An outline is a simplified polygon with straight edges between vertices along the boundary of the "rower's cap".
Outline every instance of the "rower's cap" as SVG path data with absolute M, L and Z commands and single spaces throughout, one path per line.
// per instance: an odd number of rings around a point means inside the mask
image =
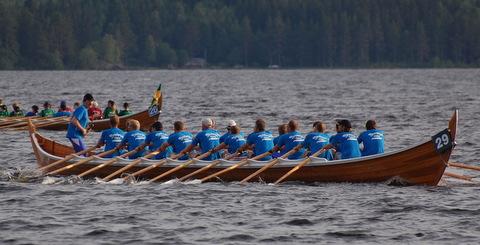
M 211 118 L 204 118 L 202 121 L 202 125 L 205 126 L 213 126 L 213 122 Z
M 88 93 L 84 95 L 83 100 L 84 102 L 88 100 L 89 101 L 94 101 L 94 100 L 93 96 L 89 93 Z
M 228 127 L 232 127 L 237 125 L 235 121 L 233 120 L 228 120 L 227 125 Z

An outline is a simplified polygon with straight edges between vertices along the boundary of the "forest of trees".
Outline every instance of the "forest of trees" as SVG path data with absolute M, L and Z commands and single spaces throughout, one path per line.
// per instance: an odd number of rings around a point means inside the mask
M 271 65 L 294 68 L 313 67 L 478 67 L 480 63 L 480 0 L 242 0 L 0 0 L 0 69 L 124 69 L 158 67 L 183 67 L 190 58 L 203 58 L 212 67 L 267 67 Z

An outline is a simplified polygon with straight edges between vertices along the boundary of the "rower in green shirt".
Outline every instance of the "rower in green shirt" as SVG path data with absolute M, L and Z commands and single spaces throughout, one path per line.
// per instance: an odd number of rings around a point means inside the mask
M 7 106 L 3 104 L 3 100 L 1 98 L 0 100 L 0 117 L 8 117 L 9 115 Z
M 15 103 L 13 103 L 12 106 L 13 110 L 10 114 L 9 116 L 12 117 L 23 117 L 25 115 L 24 111 L 20 108 L 19 104 Z
M 55 113 L 55 112 L 51 107 L 51 106 L 50 102 L 46 101 L 45 100 L 44 106 L 43 104 L 44 108 L 40 113 L 40 116 L 43 117 L 52 117 Z
M 124 110 L 122 110 L 119 112 L 119 116 L 123 116 L 132 114 L 132 112 L 129 108 L 129 103 L 126 102 L 123 104 Z
M 118 115 L 118 111 L 117 111 L 115 102 L 111 100 L 109 100 L 107 106 L 104 111 L 103 116 L 104 119 L 107 119 L 113 116 Z

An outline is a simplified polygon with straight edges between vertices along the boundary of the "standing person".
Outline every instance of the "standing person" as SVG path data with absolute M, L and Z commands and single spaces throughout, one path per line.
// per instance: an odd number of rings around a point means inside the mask
M 132 114 L 132 112 L 129 108 L 129 103 L 125 102 L 123 105 L 123 107 L 124 109 L 119 112 L 119 116 L 123 116 Z
M 0 117 L 8 117 L 9 115 L 8 109 L 7 105 L 3 104 L 3 100 L 1 98 L 0 101 Z
M 297 121 L 295 120 L 290 120 L 287 125 L 288 133 L 281 135 L 278 141 L 278 142 L 272 150 L 272 152 L 275 152 L 279 150 L 283 147 L 285 147 L 284 152 L 285 150 L 285 153 L 295 148 L 299 150 L 292 154 L 287 158 L 293 160 L 301 158 L 303 156 L 304 152 L 303 144 L 304 140 L 304 136 L 299 132 L 298 131 L 299 125 Z
M 99 106 L 97 102 L 95 101 L 93 101 L 91 106 L 88 111 L 89 118 L 92 122 L 94 120 L 98 120 L 102 119 L 102 110 L 97 106 Z
M 109 118 L 111 128 L 102 131 L 101 136 L 97 144 L 97 148 L 98 148 L 105 145 L 104 150 L 104 151 L 108 151 L 116 148 L 122 141 L 124 137 L 125 133 L 124 131 L 118 128 L 119 122 L 119 120 L 118 116 L 114 116 Z M 103 157 L 108 158 L 110 158 L 118 156 L 122 154 L 122 152 L 117 151 L 109 155 Z
M 58 112 L 57 112 L 52 116 L 54 117 L 58 117 L 71 116 L 71 108 L 70 108 L 67 106 L 65 101 L 61 101 L 60 106 Z
M 254 156 L 257 156 L 269 151 L 274 147 L 273 140 L 273 136 L 271 132 L 265 130 L 266 126 L 266 122 L 262 119 L 257 119 L 255 123 L 254 132 L 248 135 L 246 144 L 241 147 L 237 150 L 237 153 L 241 153 L 248 148 L 253 149 Z M 271 160 L 272 158 L 270 155 L 258 160 L 263 161 Z
M 179 121 L 175 121 L 174 124 L 174 133 L 170 134 L 168 139 L 167 142 L 162 145 L 158 150 L 158 151 L 163 152 L 167 147 L 171 146 L 174 154 L 178 155 L 181 152 L 186 148 L 191 145 L 191 144 L 193 140 L 193 135 L 189 132 L 185 131 L 185 125 L 183 122 Z M 186 154 L 177 159 L 182 160 L 188 160 L 189 156 Z
M 336 158 L 341 159 L 348 159 L 358 157 L 362 156 L 361 155 L 357 138 L 351 131 L 352 127 L 350 121 L 346 120 L 339 120 L 336 125 L 337 134 L 333 136 L 329 139 L 329 144 L 328 144 L 321 148 L 326 150 L 334 148 L 338 154 Z
M 129 157 L 131 159 L 135 159 L 143 156 L 145 152 L 145 150 L 144 149 L 136 148 L 144 144 L 146 139 L 146 135 L 144 132 L 140 131 L 140 122 L 137 120 L 133 120 L 133 119 L 127 121 L 127 132 L 121 142 L 116 148 L 119 150 L 126 147 L 128 151 L 129 152 L 137 149 L 138 151 L 134 154 Z
M 287 133 L 288 129 L 288 128 L 287 124 L 282 124 L 278 126 L 278 133 L 279 135 L 273 139 L 273 144 L 276 145 L 277 145 L 279 140 L 281 136 Z M 283 147 L 278 151 L 274 152 L 272 155 L 273 158 L 277 158 L 281 156 L 287 152 L 286 150 L 285 152 L 285 147 Z
M 384 131 L 376 129 L 376 121 L 374 120 L 368 120 L 366 123 L 366 131 L 362 132 L 359 136 L 358 138 L 358 142 L 359 144 L 363 144 L 363 148 L 361 151 L 362 156 L 367 156 L 371 155 L 384 153 Z
M 39 111 L 39 107 L 37 105 L 33 105 L 31 108 L 31 111 L 26 114 L 25 116 L 28 117 L 33 117 L 38 115 Z
M 197 134 L 194 138 L 191 144 L 178 154 L 183 155 L 193 150 L 195 146 L 199 146 L 201 150 L 201 155 L 213 149 L 219 145 L 219 141 L 220 135 L 217 130 L 213 129 L 214 123 L 212 119 L 208 118 L 202 120 L 202 131 Z M 211 152 L 213 153 L 203 159 L 209 161 L 215 160 L 221 158 L 217 152 Z
M 69 123 L 66 136 L 72 144 L 75 151 L 78 152 L 86 149 L 84 142 L 84 137 L 88 134 L 87 128 L 88 122 L 89 124 L 88 110 L 91 106 L 94 99 L 92 95 L 87 93 L 83 98 L 83 105 L 79 107 L 74 111 Z
M 118 113 L 115 102 L 111 100 L 109 100 L 105 109 L 103 113 L 103 118 L 106 119 L 111 117 L 115 115 L 118 115 Z
M 19 104 L 17 103 L 13 103 L 12 106 L 13 110 L 10 114 L 9 116 L 12 117 L 23 117 L 25 114 L 23 110 L 21 109 Z
M 309 133 L 305 138 L 303 145 L 309 152 L 308 156 L 318 151 L 323 147 L 329 143 L 330 135 L 326 133 L 325 134 L 326 128 L 326 124 L 320 121 L 316 121 L 313 125 L 313 132 Z M 328 160 L 333 160 L 333 155 L 331 151 L 332 150 L 328 150 L 323 153 L 319 155 L 318 156 L 318 157 L 327 159 Z
M 162 145 L 167 142 L 169 137 L 168 134 L 163 131 L 163 125 L 162 123 L 157 121 L 152 125 L 150 129 L 150 133 L 146 136 L 145 144 L 140 147 L 140 149 L 142 149 L 146 146 L 148 147 L 151 152 L 159 150 Z M 172 152 L 172 147 L 169 146 L 169 147 L 164 148 L 166 149 L 162 151 L 157 154 L 153 159 L 164 159 L 170 156 Z
M 54 111 L 51 107 L 51 105 L 49 101 L 45 101 L 43 105 L 44 109 L 42 111 L 41 109 L 40 116 L 43 117 L 50 117 L 54 116 L 55 112 Z

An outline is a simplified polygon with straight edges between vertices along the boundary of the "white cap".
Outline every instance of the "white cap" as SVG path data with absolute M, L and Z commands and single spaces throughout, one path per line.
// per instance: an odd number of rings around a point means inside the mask
M 93 108 L 94 107 L 98 107 L 98 103 L 96 101 L 92 101 Z
M 227 122 L 227 126 L 232 127 L 237 125 L 235 121 L 233 120 L 228 120 Z
M 213 122 L 212 119 L 208 118 L 204 118 L 202 121 L 202 125 L 205 126 L 213 126 Z

